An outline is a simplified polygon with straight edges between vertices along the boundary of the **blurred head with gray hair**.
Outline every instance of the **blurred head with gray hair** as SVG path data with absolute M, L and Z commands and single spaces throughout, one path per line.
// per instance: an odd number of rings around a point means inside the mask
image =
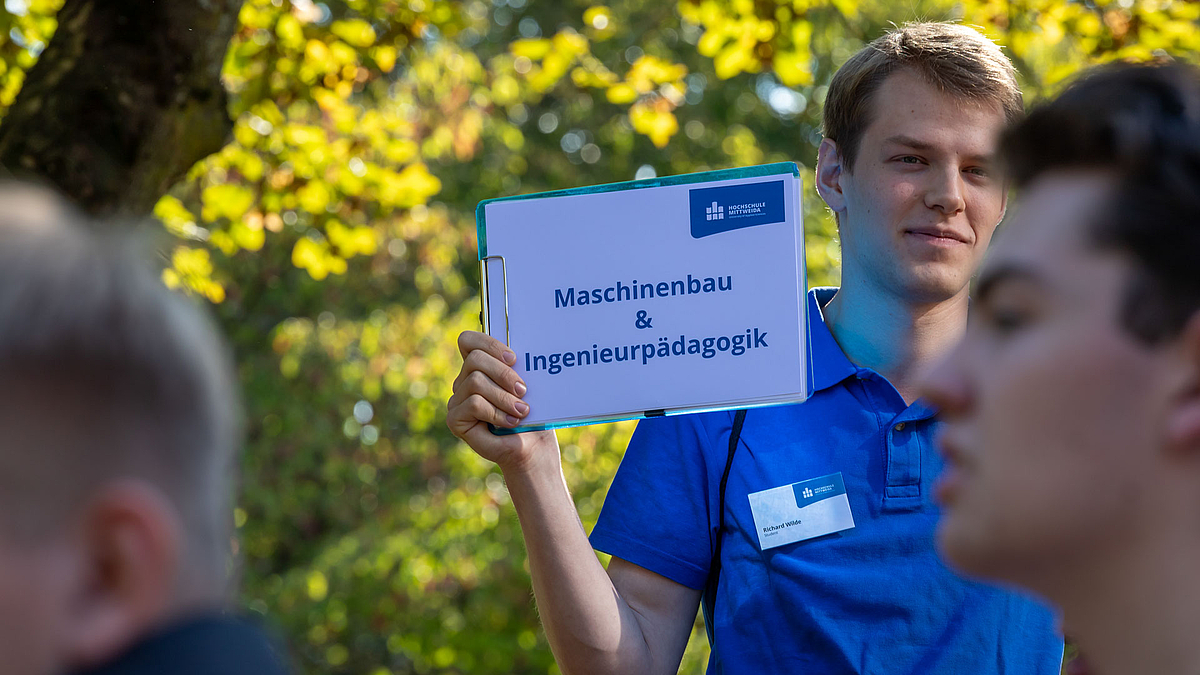
M 0 185 L 0 649 L 8 674 L 47 675 L 107 661 L 164 621 L 221 606 L 225 601 L 230 555 L 233 462 L 239 434 L 238 409 L 231 362 L 210 320 L 194 304 L 164 287 L 129 238 L 100 234 L 50 192 L 14 183 Z

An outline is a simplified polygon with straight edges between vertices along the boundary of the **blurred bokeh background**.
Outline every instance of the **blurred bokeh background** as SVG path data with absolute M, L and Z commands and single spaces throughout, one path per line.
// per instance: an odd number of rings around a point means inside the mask
M 604 5 L 572 0 L 249 0 L 223 3 L 236 25 L 221 71 L 233 134 L 162 195 L 150 188 L 166 282 L 211 304 L 236 352 L 247 411 L 248 433 L 237 519 L 244 562 L 242 601 L 250 612 L 269 615 L 283 629 L 303 673 L 557 673 L 533 606 L 521 535 L 499 473 L 449 434 L 442 419 L 459 361 L 454 336 L 478 325 L 474 206 L 489 197 L 778 161 L 798 161 L 808 184 L 805 212 L 810 286 L 838 283 L 836 230 L 810 186 L 824 95 L 835 66 L 893 23 L 922 19 L 966 21 L 1000 42 L 1017 65 L 1029 103 L 1045 95 L 1086 64 L 1120 58 L 1195 57 L 1200 50 L 1200 3 L 1162 0 L 914 0 L 903 4 L 876 0 L 614 0 Z M 0 18 L 0 109 L 11 105 L 57 29 L 63 0 L 6 0 Z M 623 422 L 560 432 L 566 475 L 586 527 L 594 522 L 633 425 Z M 702 674 L 707 652 L 700 619 L 680 672 Z

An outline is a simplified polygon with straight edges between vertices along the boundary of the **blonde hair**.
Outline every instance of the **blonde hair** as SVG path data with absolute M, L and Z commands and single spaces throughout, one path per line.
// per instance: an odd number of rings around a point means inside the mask
M 1000 104 L 1010 125 L 1024 114 L 1023 101 L 1012 64 L 997 45 L 974 29 L 960 24 L 936 22 L 908 23 L 889 31 L 859 51 L 843 64 L 831 81 L 823 112 L 823 134 L 837 144 L 840 157 L 847 172 L 852 170 L 862 136 L 877 112 L 872 109 L 874 94 L 888 76 L 902 68 L 911 69 L 942 92 L 971 101 Z

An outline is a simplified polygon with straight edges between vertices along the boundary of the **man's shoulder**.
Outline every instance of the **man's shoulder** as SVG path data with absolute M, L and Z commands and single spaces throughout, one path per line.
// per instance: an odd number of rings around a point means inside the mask
M 263 627 L 250 620 L 220 615 L 206 615 L 179 622 L 148 636 L 114 661 L 93 670 L 80 672 L 75 675 L 145 675 L 165 673 L 176 675 L 205 675 L 213 673 L 228 675 L 286 675 L 289 671 L 288 660 L 282 649 Z

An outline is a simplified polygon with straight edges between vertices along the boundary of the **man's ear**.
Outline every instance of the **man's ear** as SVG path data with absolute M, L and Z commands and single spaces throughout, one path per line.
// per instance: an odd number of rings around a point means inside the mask
M 1166 438 L 1169 448 L 1200 455 L 1200 312 L 1196 312 L 1186 324 L 1180 335 L 1180 352 L 1182 359 L 1179 375 L 1182 379 L 1180 388 L 1173 399 L 1167 417 Z
M 818 157 L 816 175 L 816 186 L 819 194 L 834 213 L 841 213 L 845 211 L 845 200 L 841 182 L 844 175 L 842 158 L 840 156 L 837 144 L 829 138 L 824 138 L 818 149 Z
M 159 490 L 141 481 L 123 480 L 108 485 L 85 507 L 80 522 L 80 547 L 85 568 L 74 591 L 67 637 L 67 657 L 73 667 L 93 667 L 115 658 L 168 618 L 176 592 L 182 553 L 183 531 L 175 508 Z

